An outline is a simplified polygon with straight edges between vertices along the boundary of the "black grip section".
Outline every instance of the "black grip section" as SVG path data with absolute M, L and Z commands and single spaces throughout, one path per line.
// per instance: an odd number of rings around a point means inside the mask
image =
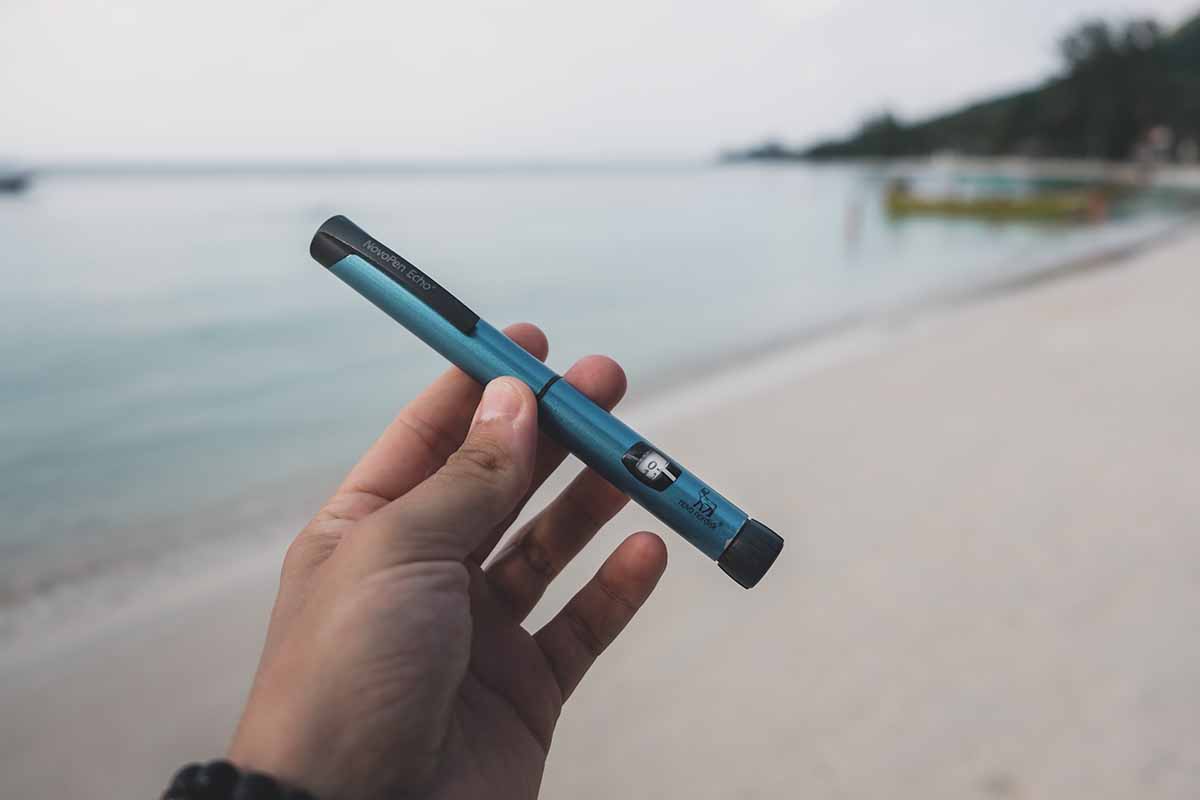
M 722 570 L 743 587 L 748 589 L 754 587 L 774 563 L 783 548 L 784 540 L 768 527 L 752 519 L 747 519 L 719 559 L 718 564 Z
M 357 255 L 383 272 L 395 282 L 430 307 L 465 334 L 471 334 L 480 317 L 422 271 L 368 234 L 344 216 L 338 215 L 327 220 L 317 231 L 310 245 L 310 255 L 327 268 L 349 255 Z

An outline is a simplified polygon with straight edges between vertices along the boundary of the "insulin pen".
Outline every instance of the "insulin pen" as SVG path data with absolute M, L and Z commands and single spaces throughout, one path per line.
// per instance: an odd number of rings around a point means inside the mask
M 741 586 L 751 588 L 762 578 L 782 550 L 783 538 L 744 512 L 635 431 L 596 404 L 466 306 L 419 269 L 342 216 L 334 216 L 321 226 L 311 242 L 310 255 L 342 280 L 482 385 L 500 376 L 512 376 L 526 383 L 537 398 L 541 429 L 701 551 Z

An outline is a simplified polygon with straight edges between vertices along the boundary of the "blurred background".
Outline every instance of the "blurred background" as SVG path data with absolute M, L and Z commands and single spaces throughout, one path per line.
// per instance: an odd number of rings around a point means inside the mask
M 920 538 L 959 517 L 929 518 L 946 495 L 988 494 L 961 464 L 1007 463 L 1069 480 L 1066 427 L 1081 405 L 1059 382 L 1097 376 L 1086 403 L 1113 410 L 1078 429 L 1080 466 L 1106 431 L 1125 444 L 1160 435 L 1164 447 L 1126 462 L 1161 494 L 1122 506 L 1165 536 L 1195 534 L 1196 496 L 1176 491 L 1196 459 L 1194 334 L 1185 314 L 1200 299 L 1195 278 L 1167 278 L 1128 326 L 1180 316 L 1169 341 L 1147 341 L 1146 352 L 1170 358 L 1152 376 L 1140 350 L 1126 372 L 1105 335 L 1127 342 L 1106 318 L 1133 290 L 1062 299 L 1058 311 L 1009 311 L 988 329 L 1013 333 L 993 341 L 969 309 L 1088 266 L 1158 257 L 1179 271 L 1198 254 L 1192 232 L 1200 196 L 1200 8 L 1186 0 L 933 3 L 757 0 L 753 2 L 236 3 L 9 1 L 0 8 L 0 669 L 0 795 L 69 796 L 87 767 L 63 768 L 58 736 L 120 767 L 114 789 L 153 792 L 177 762 L 217 755 L 249 679 L 280 549 L 400 406 L 445 366 L 438 357 L 323 271 L 306 253 L 313 230 L 330 215 L 343 212 L 435 277 L 495 324 L 532 320 L 547 330 L 556 369 L 591 351 L 614 355 L 630 375 L 629 414 L 657 433 L 690 414 L 726 435 L 681 445 L 676 453 L 733 495 L 773 503 L 794 564 L 764 593 L 735 595 L 697 554 L 673 544 L 666 599 L 582 698 L 575 738 L 599 750 L 555 746 L 546 780 L 551 796 L 874 796 L 884 786 L 901 796 L 1196 796 L 1200 767 L 1190 741 L 1173 748 L 1200 707 L 1172 690 L 1197 659 L 1172 649 L 1197 609 L 1194 571 L 1177 592 L 1141 595 L 1146 613 L 1170 600 L 1149 672 L 1124 664 L 1097 685 L 1056 660 L 1037 672 L 1058 716 L 1035 732 L 980 723 L 970 709 L 1049 706 L 1000 682 L 972 699 L 949 695 L 912 758 L 896 745 L 906 725 L 866 709 L 929 709 L 933 695 L 878 685 L 898 663 L 917 669 L 930 642 L 875 613 L 946 615 L 950 626 L 1026 611 L 1018 577 L 973 608 L 966 585 L 937 594 L 877 574 L 847 590 L 844 565 L 879 555 L 884 521 L 855 518 L 853 509 L 887 509 L 903 474 L 931 476 L 905 495 L 924 512 L 887 523 L 914 571 L 945 559 L 947 541 Z M 799 689 L 819 678 L 806 643 L 851 628 L 881 648 L 877 669 L 827 689 L 823 706 Z M 718 675 L 686 692 L 676 670 L 703 676 L 725 632 L 743 645 L 746 682 L 797 681 L 786 704 L 733 696 L 723 718 Z M 189 618 L 210 642 L 233 616 L 245 620 L 234 658 L 194 674 L 156 656 Z M 1132 590 L 1116 565 L 1073 577 L 1061 616 L 1037 635 L 994 640 L 1033 652 L 1074 626 L 1073 608 Z M 864 433 L 919 425 L 902 404 L 930 413 L 966 385 L 1001 405 L 958 407 L 969 423 L 887 451 Z M 849 398 L 826 376 L 894 335 L 931 364 L 902 371 L 899 356 L 845 374 L 858 387 Z M 1105 519 L 1100 486 L 1057 485 L 1023 531 L 1069 528 L 1053 509 L 1086 503 Z M 1077 371 L 1041 373 L 1018 333 L 1052 324 L 1052 351 L 1082 349 Z M 680 743 L 697 708 L 713 723 L 712 747 L 742 765 L 714 776 L 700 746 Z M 1142 691 L 1101 721 L 1080 711 L 1092 686 L 1128 685 Z M 643 739 L 607 692 L 665 697 Z M 1032 533 L 1018 560 L 996 555 L 991 576 L 1063 556 Z M 725 734 L 745 726 L 783 747 L 760 764 Z M 807 593 L 821 564 L 844 609 L 814 615 Z M 760 451 L 782 444 L 777 470 L 819 470 L 793 487 L 770 483 Z M 750 422 L 733 389 L 749 380 L 775 398 Z M 714 602 L 770 622 L 772 650 Z M 992 766 L 985 755 L 1026 734 L 1019 767 Z M 1018 497 L 973 497 L 966 516 L 1029 501 L 1015 476 Z M 1099 617 L 1089 647 L 1126 646 L 1111 618 Z M 955 360 L 933 348 L 978 342 L 1002 349 Z M 181 673 L 198 682 L 184 709 L 151 701 L 180 692 Z M 1132 726 L 1127 711 L 1161 701 L 1175 710 Z M 927 680 L 950 683 L 964 665 L 935 659 Z M 1036 754 L 1064 740 L 1066 766 L 1047 766 Z M 1006 423 L 1029 434 L 1028 448 L 1004 450 Z M 991 357 L 1018 398 L 987 385 Z M 664 782 L 662 764 L 695 772 L 694 781 Z M 1197 554 L 1164 537 L 1160 556 Z M 645 762 L 607 746 L 630 738 Z M 928 334 L 950 308 L 958 329 Z M 1079 309 L 1095 309 L 1087 324 L 1059 325 Z M 847 663 L 827 647 L 826 677 Z M 1004 417 L 1028 401 L 1030 420 Z M 1122 394 L 1164 380 L 1150 396 Z M 1116 726 L 1098 745 L 1091 728 Z

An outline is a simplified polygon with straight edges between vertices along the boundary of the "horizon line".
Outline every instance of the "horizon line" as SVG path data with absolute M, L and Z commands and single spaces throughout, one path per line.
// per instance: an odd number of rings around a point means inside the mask
M 132 159 L 123 158 L 67 159 L 8 163 L 9 170 L 42 175 L 65 174 L 204 174 L 208 173 L 281 174 L 311 173 L 318 174 L 356 174 L 366 172 L 401 172 L 405 173 L 515 171 L 546 172 L 586 169 L 657 168 L 664 169 L 692 168 L 717 163 L 719 155 L 706 157 L 651 157 L 587 158 L 450 158 L 309 159 L 299 158 L 280 159 L 241 157 L 213 159 L 205 158 Z

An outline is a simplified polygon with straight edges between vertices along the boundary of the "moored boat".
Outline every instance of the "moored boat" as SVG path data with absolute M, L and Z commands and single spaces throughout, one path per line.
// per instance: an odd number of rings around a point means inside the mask
M 32 178 L 31 172 L 24 170 L 12 170 L 0 168 L 0 192 L 7 193 L 15 193 L 23 191 L 28 188 Z
M 887 187 L 886 206 L 891 215 L 928 215 L 972 217 L 997 220 L 1096 220 L 1107 217 L 1110 193 L 1099 187 L 1037 191 L 1023 194 L 956 193 L 926 194 L 913 191 L 905 181 L 896 181 Z

